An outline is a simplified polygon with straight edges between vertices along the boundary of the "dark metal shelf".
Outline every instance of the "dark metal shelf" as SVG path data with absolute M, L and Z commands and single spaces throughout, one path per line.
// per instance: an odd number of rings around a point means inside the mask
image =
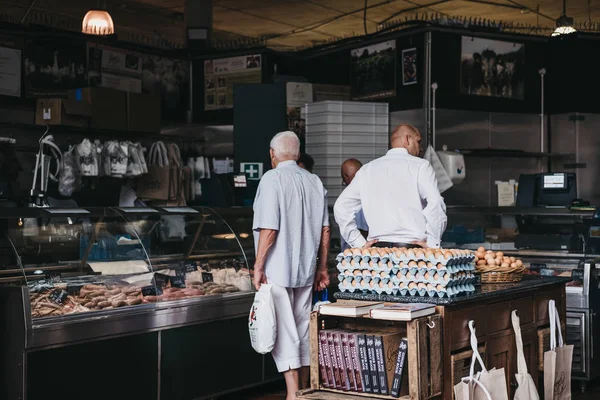
M 553 153 L 531 152 L 516 150 L 488 149 L 468 149 L 466 150 L 456 151 L 464 156 L 475 157 L 482 157 L 505 158 L 560 158 L 573 157 L 576 155 L 572 153 Z

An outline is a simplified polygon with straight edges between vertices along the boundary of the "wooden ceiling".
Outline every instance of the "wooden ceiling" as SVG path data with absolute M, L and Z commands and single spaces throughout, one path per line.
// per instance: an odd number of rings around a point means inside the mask
M 555 27 L 555 20 L 562 14 L 563 0 L 239 0 L 213 0 L 213 18 L 214 40 L 224 41 L 264 37 L 269 47 L 281 49 L 293 49 L 348 36 L 375 32 L 380 23 L 390 20 L 409 18 L 422 13 L 478 18 L 547 27 Z M 115 23 L 117 34 L 127 37 L 148 37 L 182 45 L 184 41 L 184 0 L 108 0 L 101 2 L 111 14 Z M 97 8 L 98 2 L 94 0 L 0 0 L 0 12 L 18 16 L 28 15 L 24 21 L 39 23 L 45 15 L 67 21 L 77 29 L 86 11 L 91 8 Z M 600 0 L 567 0 L 567 15 L 574 18 L 576 23 L 600 22 Z

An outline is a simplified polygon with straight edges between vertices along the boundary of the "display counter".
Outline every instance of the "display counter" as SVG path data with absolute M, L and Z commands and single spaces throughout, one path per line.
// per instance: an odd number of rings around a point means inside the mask
M 504 368 L 509 389 L 509 398 L 512 398 L 516 386 L 515 375 L 517 371 L 515 340 L 510 317 L 512 310 L 517 310 L 520 319 L 525 355 L 529 371 L 539 388 L 543 388 L 541 381 L 543 377 L 543 344 L 548 335 L 548 302 L 555 299 L 564 327 L 566 319 L 566 304 L 565 285 L 571 278 L 551 277 L 534 277 L 524 276 L 522 281 L 517 283 L 478 285 L 474 293 L 450 298 L 439 298 L 371 295 L 351 293 L 336 293 L 335 297 L 339 299 L 372 300 L 391 302 L 432 302 L 438 305 L 436 309 L 442 320 L 442 351 L 443 399 L 453 399 L 453 387 L 462 377 L 467 376 L 472 354 L 470 350 L 468 322 L 474 319 L 478 338 L 478 344 L 484 356 L 484 361 L 487 368 Z
M 252 251 L 246 252 L 242 244 L 252 234 L 234 230 L 216 211 L 206 208 L 160 208 L 40 209 L 0 209 L 0 224 L 7 234 L 0 241 L 0 308 L 2 359 L 1 399 L 47 399 L 47 389 L 64 376 L 66 369 L 76 379 L 61 391 L 61 398 L 79 398 L 93 386 L 97 388 L 84 397 L 90 399 L 160 398 L 171 399 L 209 398 L 225 390 L 232 391 L 274 379 L 278 376 L 271 360 L 252 351 L 247 333 L 247 316 L 254 296 L 249 271 Z M 96 387 L 100 375 L 110 378 L 110 385 Z M 120 382 L 126 388 L 115 393 L 114 389 Z

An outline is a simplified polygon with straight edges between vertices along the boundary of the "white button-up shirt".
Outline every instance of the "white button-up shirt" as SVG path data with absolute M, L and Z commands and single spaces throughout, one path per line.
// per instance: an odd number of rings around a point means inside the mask
M 446 227 L 447 218 L 445 213 L 446 207 L 438 189 L 436 177 L 433 169 L 428 161 L 411 155 L 404 148 L 395 148 L 388 151 L 386 155 L 366 164 L 358 170 L 351 184 L 341 193 L 334 206 L 334 216 L 344 238 L 352 247 L 362 247 L 366 242 L 357 228 L 354 214 L 362 208 L 369 230 L 368 240 L 376 239 L 380 241 L 409 243 L 426 240 L 429 247 L 439 247 L 442 235 Z
M 258 248 L 260 229 L 278 230 L 276 241 L 269 252 L 265 264 L 265 275 L 270 282 L 282 287 L 293 288 L 311 286 L 314 282 L 317 255 L 323 226 L 330 226 L 327 205 L 327 193 L 319 177 L 299 167 L 295 161 L 285 161 L 279 163 L 276 168 L 265 173 L 260 181 L 254 202 L 254 213 L 253 226 L 255 249 Z
M 369 231 L 369 229 L 365 219 L 364 214 L 361 208 L 355 215 L 355 221 L 358 229 L 367 232 Z M 341 250 L 343 251 L 351 247 L 344 239 L 343 235 L 341 235 Z

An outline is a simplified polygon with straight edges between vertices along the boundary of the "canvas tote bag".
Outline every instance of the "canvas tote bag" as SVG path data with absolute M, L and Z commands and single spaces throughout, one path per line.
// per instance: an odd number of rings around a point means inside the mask
M 550 331 L 550 350 L 544 353 L 544 390 L 545 400 L 571 400 L 571 374 L 573 350 L 573 345 L 564 345 L 559 314 L 554 300 L 549 300 L 549 307 Z M 558 332 L 558 347 L 556 338 Z
M 515 391 L 514 400 L 539 400 L 539 395 L 532 377 L 528 372 L 527 366 L 523 350 L 523 344 L 520 323 L 520 319 L 517 314 L 516 310 L 512 310 L 511 316 L 513 328 L 515 335 L 517 354 L 517 372 L 515 375 L 518 386 Z
M 497 369 L 487 370 L 479 353 L 477 343 L 477 338 L 475 332 L 474 321 L 469 321 L 468 325 L 471 333 L 470 341 L 473 353 L 469 376 L 461 379 L 461 382 L 454 386 L 455 400 L 508 400 L 508 394 L 505 373 L 503 368 Z M 479 362 L 482 371 L 477 373 L 474 372 L 476 362 Z
M 138 198 L 152 200 L 160 200 L 165 201 L 169 200 L 171 184 L 171 169 L 169 163 L 169 159 L 167 150 L 163 142 L 158 141 L 151 146 L 147 162 L 148 173 L 138 179 L 136 192 Z

